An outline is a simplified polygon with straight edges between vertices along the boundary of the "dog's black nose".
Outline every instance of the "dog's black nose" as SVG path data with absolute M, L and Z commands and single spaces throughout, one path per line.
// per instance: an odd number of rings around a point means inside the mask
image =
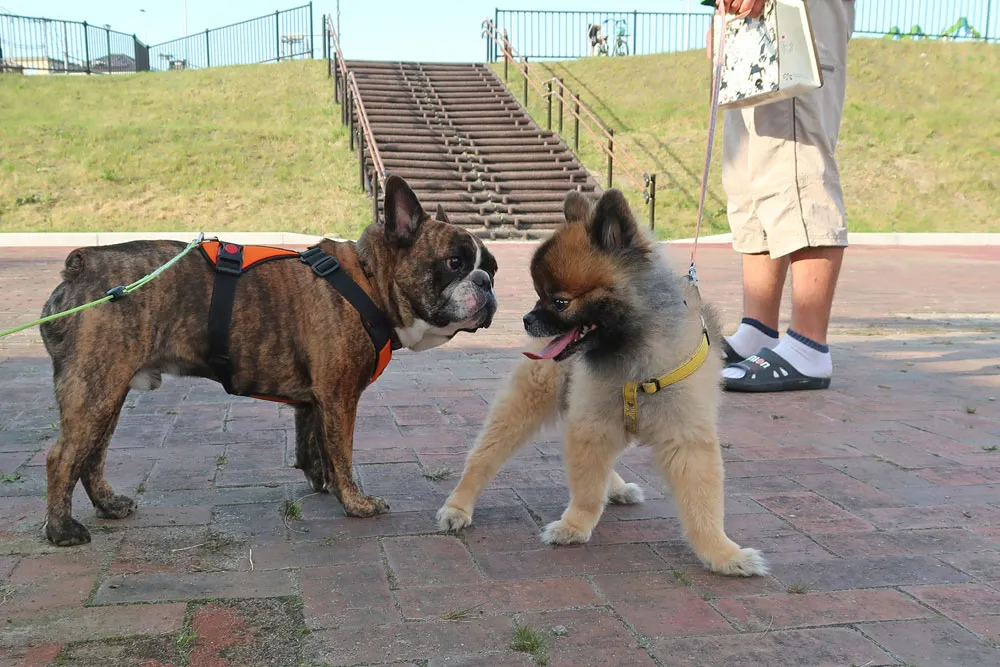
M 525 329 L 530 329 L 533 325 L 537 323 L 538 318 L 534 311 L 531 311 L 523 316 L 523 322 Z
M 477 270 L 472 273 L 471 277 L 473 284 L 485 291 L 489 292 L 492 288 L 492 282 L 489 275 L 485 271 Z

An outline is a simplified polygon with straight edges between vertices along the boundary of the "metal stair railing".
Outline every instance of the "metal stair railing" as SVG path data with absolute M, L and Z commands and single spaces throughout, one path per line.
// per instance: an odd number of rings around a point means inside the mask
M 508 63 L 516 63 L 524 79 L 524 106 L 527 107 L 529 85 L 537 90 L 542 97 L 548 101 L 548 129 L 551 130 L 552 114 L 552 100 L 554 96 L 560 101 L 560 137 L 562 125 L 562 110 L 569 106 L 569 112 L 574 118 L 575 133 L 574 142 L 575 152 L 579 151 L 579 130 L 580 124 L 588 131 L 608 160 L 607 177 L 607 187 L 613 187 L 614 162 L 616 154 L 631 165 L 631 169 L 620 159 L 618 167 L 642 194 L 648 206 L 650 230 L 655 226 L 656 175 L 645 171 L 631 153 L 620 144 L 616 148 L 614 129 L 605 126 L 595 114 L 582 101 L 579 96 L 571 92 L 557 76 L 545 80 L 530 66 L 527 58 L 519 55 L 511 45 L 505 30 L 503 36 L 498 32 L 492 20 L 488 19 L 482 23 L 483 36 L 492 40 L 499 48 L 502 55 L 506 74 Z M 637 177 L 635 172 L 641 173 L 641 177 Z
M 328 76 L 334 76 L 335 98 L 341 105 L 342 124 L 349 125 L 350 150 L 354 150 L 356 142 L 358 152 L 361 188 L 371 190 L 373 220 L 379 221 L 379 190 L 383 187 L 388 174 L 381 157 L 362 97 L 353 72 L 348 70 L 340 45 L 340 41 L 332 20 L 332 16 L 325 16 L 325 51 L 328 61 Z M 367 174 L 365 154 L 366 149 L 372 165 L 371 174 Z

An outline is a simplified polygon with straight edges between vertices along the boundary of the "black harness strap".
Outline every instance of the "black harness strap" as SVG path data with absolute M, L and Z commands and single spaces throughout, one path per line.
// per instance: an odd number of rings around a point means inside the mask
M 208 363 L 227 393 L 233 394 L 232 379 L 233 371 L 229 355 L 229 347 L 230 329 L 237 281 L 242 274 L 243 252 L 242 246 L 229 243 L 220 243 L 216 263 L 216 274 L 208 322 L 209 354 Z
M 209 353 L 208 363 L 227 393 L 237 395 L 232 386 L 233 370 L 229 348 L 231 324 L 237 283 L 243 272 L 243 246 L 230 243 L 220 243 L 215 264 L 216 272 L 208 322 Z M 316 275 L 322 277 L 354 307 L 360 315 L 362 323 L 375 349 L 377 370 L 376 377 L 384 367 L 382 353 L 390 343 L 392 334 L 391 322 L 385 314 L 346 272 L 342 271 L 339 261 L 317 246 L 299 254 L 300 260 L 311 268 Z
M 376 358 L 390 341 L 392 326 L 386 315 L 372 300 L 365 291 L 342 270 L 339 261 L 318 247 L 314 247 L 301 253 L 300 258 L 302 262 L 310 266 L 315 274 L 327 280 L 360 314 L 363 325 L 375 348 Z

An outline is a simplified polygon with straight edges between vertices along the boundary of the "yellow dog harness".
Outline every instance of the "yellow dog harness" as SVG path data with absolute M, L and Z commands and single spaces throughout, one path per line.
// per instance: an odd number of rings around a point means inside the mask
M 643 382 L 633 381 L 628 382 L 623 388 L 624 406 L 624 414 L 626 431 L 632 434 L 638 433 L 638 413 L 637 394 L 639 390 L 646 394 L 653 394 L 664 388 L 682 381 L 694 373 L 702 364 L 708 356 L 710 343 L 707 330 L 703 329 L 700 343 L 697 349 L 691 357 L 675 369 L 661 376 Z

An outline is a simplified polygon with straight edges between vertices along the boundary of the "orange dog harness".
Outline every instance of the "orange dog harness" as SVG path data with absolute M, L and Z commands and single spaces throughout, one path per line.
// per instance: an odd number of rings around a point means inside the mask
M 287 249 L 265 246 L 245 246 L 213 240 L 201 242 L 200 248 L 207 261 L 213 265 L 216 271 L 208 324 L 209 348 L 209 364 L 228 394 L 239 395 L 232 387 L 233 368 L 229 354 L 230 329 L 237 281 L 241 275 L 256 266 L 269 261 L 296 258 L 311 267 L 316 276 L 323 278 L 356 309 L 376 352 L 377 362 L 370 383 L 378 379 L 390 361 L 392 354 L 392 327 L 388 318 L 356 282 L 342 268 L 338 260 L 318 247 L 311 248 L 301 253 Z M 277 396 L 249 395 L 254 398 L 289 403 L 298 402 Z

